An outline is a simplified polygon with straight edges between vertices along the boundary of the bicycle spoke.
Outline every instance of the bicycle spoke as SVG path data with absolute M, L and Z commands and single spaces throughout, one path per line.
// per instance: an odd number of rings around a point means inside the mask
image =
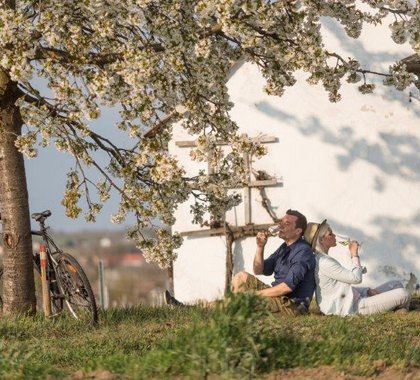
M 70 312 L 75 318 L 80 319 L 92 318 L 95 323 L 97 320 L 97 314 L 96 303 L 88 280 L 80 265 L 73 257 L 64 253 L 59 258 L 57 268 L 56 266 L 57 275 L 61 289 L 65 298 L 65 303 Z

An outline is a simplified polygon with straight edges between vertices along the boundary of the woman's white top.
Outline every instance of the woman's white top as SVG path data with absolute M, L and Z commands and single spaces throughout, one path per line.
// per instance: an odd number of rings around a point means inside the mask
M 352 258 L 353 266 L 351 270 L 343 267 L 338 261 L 326 254 L 315 252 L 316 262 L 315 275 L 316 285 L 316 289 L 315 293 L 317 302 L 322 313 L 329 315 L 330 314 L 345 316 L 346 315 L 355 313 L 355 303 L 360 298 L 360 294 L 352 288 L 351 284 L 360 284 L 362 280 L 363 267 L 360 265 L 360 261 L 358 257 Z

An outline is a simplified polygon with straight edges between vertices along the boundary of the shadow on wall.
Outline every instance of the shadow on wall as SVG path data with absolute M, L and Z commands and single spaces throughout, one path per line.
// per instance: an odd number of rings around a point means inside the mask
M 366 139 L 355 136 L 352 127 L 344 125 L 335 132 L 323 126 L 319 118 L 314 115 L 305 120 L 300 120 L 292 114 L 284 112 L 275 108 L 266 102 L 261 102 L 256 105 L 260 111 L 269 116 L 283 122 L 283 127 L 287 128 L 291 126 L 301 131 L 303 135 L 315 137 L 319 137 L 321 141 L 334 146 L 339 146 L 343 148 L 343 152 L 336 156 L 337 163 L 340 169 L 347 170 L 355 161 L 360 160 L 365 161 L 381 170 L 383 174 L 395 176 L 411 182 L 415 182 L 420 181 L 420 139 L 414 136 L 408 134 L 402 135 L 395 135 L 388 133 L 380 133 L 381 143 L 369 143 Z M 375 190 L 379 192 L 384 191 L 384 179 L 378 177 L 375 180 L 376 183 Z
M 353 39 L 347 36 L 342 26 L 328 18 L 322 18 L 322 25 L 332 34 L 338 39 L 342 48 L 361 63 L 362 68 L 387 74 L 389 64 L 405 58 L 415 53 L 410 48 L 406 48 L 407 53 L 390 53 L 386 51 L 377 52 L 366 49 L 361 39 Z M 383 85 L 383 77 L 372 74 L 367 74 L 368 81 L 375 83 L 377 87 L 377 92 L 381 91 L 381 96 L 386 100 L 400 103 L 404 107 L 410 107 L 412 111 L 416 116 L 420 116 L 420 108 L 414 104 L 410 104 L 408 90 L 405 92 L 399 91 Z M 391 42 L 391 31 L 386 27 L 387 37 Z M 416 95 L 420 94 L 418 89 L 412 86 L 411 90 Z M 355 85 L 357 86 L 361 85 L 362 81 Z M 363 30 L 362 37 L 363 39 Z
M 362 42 L 363 36 L 363 30 L 362 32 L 361 39 L 354 39 L 348 36 L 344 31 L 344 27 L 333 20 L 324 16 L 322 19 L 322 26 L 335 36 L 344 50 L 351 52 L 352 56 L 358 60 L 362 65 L 373 64 L 379 65 L 383 67 L 385 63 L 395 61 L 406 57 L 401 57 L 401 54 L 394 53 L 390 53 L 386 51 L 376 52 L 366 49 Z M 387 37 L 392 42 L 390 29 Z
M 408 280 L 411 271 L 420 279 L 420 270 L 417 268 L 420 260 L 420 237 L 412 233 L 405 232 L 407 225 L 420 225 L 420 209 L 412 218 L 404 219 L 391 218 L 386 216 L 375 216 L 369 224 L 376 225 L 380 232 L 376 238 L 366 235 L 362 229 L 352 228 L 347 226 L 341 221 L 329 218 L 328 221 L 334 231 L 342 232 L 351 237 L 363 242 L 361 255 L 363 264 L 368 263 L 376 267 L 375 272 L 368 270 L 369 278 L 374 281 L 383 281 L 384 278 L 389 279 L 403 279 Z
M 239 272 L 245 270 L 244 254 L 243 250 L 242 243 L 244 239 L 236 239 L 234 243 L 233 258 L 234 266 L 233 271 L 233 275 L 234 275 Z

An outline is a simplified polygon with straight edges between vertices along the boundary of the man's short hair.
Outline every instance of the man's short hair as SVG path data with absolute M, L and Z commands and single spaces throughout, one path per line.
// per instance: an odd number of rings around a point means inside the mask
M 295 210 L 290 209 L 286 211 L 286 214 L 289 215 L 296 216 L 297 218 L 295 225 L 296 225 L 296 228 L 301 228 L 302 230 L 302 235 L 303 235 L 306 229 L 307 225 L 307 220 L 305 216 L 303 214 L 296 210 Z

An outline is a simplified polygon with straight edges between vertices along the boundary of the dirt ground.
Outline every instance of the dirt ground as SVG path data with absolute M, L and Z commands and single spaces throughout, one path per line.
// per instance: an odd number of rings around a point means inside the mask
M 334 368 L 329 366 L 323 366 L 316 368 L 306 368 L 308 369 L 299 368 L 280 370 L 260 378 L 263 380 L 420 380 L 420 368 L 414 368 L 402 370 L 391 368 L 386 368 L 381 361 L 376 362 L 375 375 L 371 376 L 359 376 L 348 374 L 341 372 Z M 76 372 L 72 375 L 66 378 L 66 380 L 113 380 L 118 379 L 116 375 L 104 370 L 98 370 L 87 374 L 81 371 Z M 219 376 L 210 376 L 209 379 L 219 379 Z M 176 379 L 183 379 L 183 377 L 176 377 Z
M 375 370 L 375 375 L 366 377 L 367 376 L 358 376 L 347 374 L 329 366 L 323 366 L 316 368 L 309 368 L 305 369 L 299 368 L 280 370 L 272 373 L 263 378 L 265 380 L 289 380 L 293 379 L 306 380 L 420 380 L 420 368 L 414 368 L 402 370 L 391 368 L 387 368 L 379 363 L 378 364 Z

